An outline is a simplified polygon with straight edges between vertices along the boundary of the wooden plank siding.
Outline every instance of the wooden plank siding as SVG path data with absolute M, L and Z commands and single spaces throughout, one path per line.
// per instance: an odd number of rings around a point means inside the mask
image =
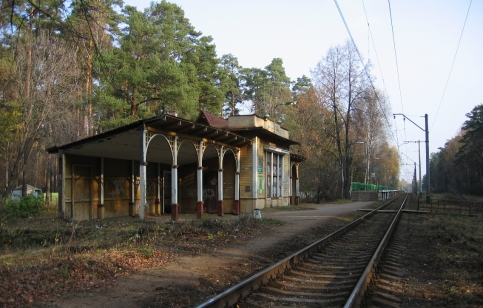
M 241 149 L 241 153 L 240 176 L 240 199 L 252 199 L 252 190 L 257 188 L 252 187 L 252 154 L 253 145 L 248 146 Z M 242 211 L 243 213 L 243 208 Z
M 131 167 L 131 161 L 116 159 L 110 159 L 106 158 L 104 161 L 104 195 L 105 217 L 125 216 L 129 216 L 129 204 L 131 191 L 130 189 Z M 135 176 L 139 176 L 139 164 L 134 168 Z M 139 191 L 137 194 L 139 199 Z

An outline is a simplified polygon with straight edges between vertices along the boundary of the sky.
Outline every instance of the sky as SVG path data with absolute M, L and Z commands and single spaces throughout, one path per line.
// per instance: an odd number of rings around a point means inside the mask
M 421 164 L 423 177 L 425 173 L 425 123 L 424 114 L 428 114 L 429 148 L 431 153 L 435 153 L 450 139 L 458 134 L 469 112 L 483 101 L 480 91 L 483 87 L 483 0 L 400 0 L 396 1 L 374 0 L 340 0 L 336 2 L 327 0 L 246 0 L 242 1 L 210 0 L 170 0 L 183 9 L 192 26 L 206 36 L 212 36 L 219 57 L 225 54 L 233 54 L 243 67 L 265 68 L 275 58 L 281 58 L 288 77 L 294 80 L 304 75 L 312 78 L 311 71 L 326 54 L 329 48 L 344 44 L 351 37 L 343 22 L 344 18 L 356 45 L 365 62 L 369 59 L 373 65 L 371 73 L 376 77 L 374 86 L 387 94 L 393 113 L 403 114 L 416 124 L 404 120 L 404 116 L 389 117 L 389 142 L 398 148 L 401 156 L 401 176 L 410 182 L 414 173 L 414 162 L 419 163 L 418 143 L 405 143 L 405 141 L 421 141 Z M 147 0 L 125 0 L 125 5 L 132 5 L 143 11 L 152 2 Z M 343 19 L 338 11 L 337 4 L 342 12 Z

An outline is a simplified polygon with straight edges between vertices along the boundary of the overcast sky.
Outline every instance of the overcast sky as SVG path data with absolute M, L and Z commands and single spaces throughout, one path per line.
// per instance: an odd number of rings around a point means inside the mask
M 389 2 L 385 0 L 338 0 L 338 4 L 358 48 L 365 60 L 370 59 L 374 66 L 372 72 L 376 79 L 375 86 L 388 94 L 393 113 L 402 113 L 424 129 L 424 114 L 428 114 L 429 126 L 430 152 L 435 152 L 458 133 L 468 113 L 478 104 L 483 104 L 482 92 L 483 82 L 483 0 L 467 0 L 401 0 Z M 246 0 L 242 1 L 212 0 L 172 0 L 181 7 L 196 30 L 213 37 L 218 56 L 230 53 L 237 57 L 241 66 L 263 68 L 275 58 L 281 58 L 288 76 L 293 80 L 304 75 L 311 77 L 311 71 L 331 47 L 344 44 L 349 37 L 335 2 L 327 0 Z M 390 143 L 399 147 L 403 164 L 401 176 L 410 181 L 414 171 L 413 162 L 419 163 L 417 143 L 402 145 L 404 141 L 425 141 L 425 132 L 399 115 L 395 120 L 390 116 L 391 131 L 389 137 Z M 127 0 L 124 4 L 136 6 L 142 12 L 151 2 L 146 0 Z M 421 147 L 422 173 L 425 174 L 425 148 L 422 142 Z M 463 30 L 469 6 L 469 13 Z

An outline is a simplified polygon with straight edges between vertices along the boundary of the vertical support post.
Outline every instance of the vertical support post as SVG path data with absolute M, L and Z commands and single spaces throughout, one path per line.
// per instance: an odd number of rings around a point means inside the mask
M 420 140 L 418 140 L 418 146 L 419 162 L 419 197 L 422 197 L 422 189 L 421 172 L 421 161 L 420 144 Z
M 161 215 L 161 172 L 161 168 L 160 163 L 157 163 L 157 171 L 156 186 L 156 190 L 155 209 L 155 214 L 157 215 Z
M 429 203 L 431 199 L 430 192 L 430 169 L 429 162 L 430 164 L 429 157 L 429 140 L 428 121 L 428 116 L 429 115 L 425 114 L 425 122 L 426 150 L 426 202 Z
M 289 157 L 289 205 L 292 205 L 293 203 L 293 166 Z
M 197 179 L 197 218 L 202 218 L 204 211 L 203 189 L 203 168 L 202 164 L 203 150 L 204 142 L 200 140 L 198 150 L 198 158 Z
M 224 209 L 223 202 L 224 198 L 223 193 L 223 157 L 220 159 L 221 163 L 220 168 L 218 171 L 218 192 L 217 211 L 217 215 L 222 217 L 224 214 Z
M 255 205 L 256 204 L 258 196 L 258 191 L 257 187 L 258 187 L 257 183 L 258 177 L 257 171 L 258 155 L 258 137 L 255 137 L 255 141 L 252 144 L 252 197 L 255 201 Z M 252 208 L 251 211 L 253 210 Z
M 178 136 L 175 136 L 173 142 L 173 150 L 172 148 L 173 156 L 173 163 L 171 173 L 171 190 L 172 194 L 171 199 L 172 199 L 171 208 L 171 216 L 172 220 L 176 221 L 179 219 L 179 215 L 178 192 L 178 164 Z
M 61 218 L 65 218 L 65 168 L 65 155 L 62 150 L 59 150 L 58 157 L 59 168 L 58 189 L 59 193 L 58 202 L 58 217 Z
M 71 188 L 70 195 L 71 199 L 70 206 L 70 218 L 73 219 L 74 219 L 74 215 L 75 197 L 75 167 L 72 163 L 71 168 Z
M 270 180 L 269 178 L 270 182 L 271 191 L 270 193 L 271 195 L 266 197 L 272 198 L 274 195 L 274 189 L 276 189 L 273 184 L 274 183 L 273 179 L 274 171 L 273 165 L 274 167 L 274 156 L 272 152 L 270 152 Z
M 104 157 L 100 157 L 100 168 L 99 187 L 99 194 L 98 213 L 98 219 L 104 219 L 105 212 L 104 197 Z
M 136 215 L 135 195 L 136 192 L 134 191 L 136 190 L 135 185 L 135 174 L 134 170 L 135 166 L 134 161 L 131 161 L 131 169 L 130 188 L 130 192 L 129 211 L 129 215 L 133 217 Z
M 240 213 L 240 152 L 238 149 L 236 152 L 236 162 L 235 183 L 235 188 L 234 186 L 235 191 L 233 211 L 235 215 L 239 215 Z
M 295 203 L 297 206 L 300 202 L 300 198 L 299 181 L 299 172 L 298 167 L 299 167 L 298 163 L 294 166 L 296 167 L 295 170 L 296 183 L 295 192 Z
M 279 159 L 281 168 L 279 168 L 279 172 L 281 169 L 281 183 L 279 183 L 280 191 L 280 195 L 282 203 L 279 205 L 284 205 L 284 199 L 285 181 L 285 174 L 284 170 L 285 165 L 284 160 L 285 162 L 285 155 L 279 155 Z
M 418 192 L 417 176 L 416 169 L 417 171 L 416 166 L 416 162 L 414 162 L 414 186 L 416 196 Z
M 289 154 L 284 154 L 282 157 L 282 198 L 283 202 L 282 205 L 286 205 L 290 205 L 289 202 L 285 203 L 287 195 L 286 188 L 286 183 L 288 183 L 287 175 L 285 171 L 286 166 L 287 164 L 286 160 L 288 160 L 288 166 L 290 166 L 290 161 Z
M 140 199 L 140 220 L 146 221 L 148 212 L 147 198 L 146 193 L 146 164 L 147 166 L 146 157 L 146 139 L 147 131 L 144 125 L 142 126 L 141 141 L 141 145 L 140 170 L 140 194 L 141 192 Z

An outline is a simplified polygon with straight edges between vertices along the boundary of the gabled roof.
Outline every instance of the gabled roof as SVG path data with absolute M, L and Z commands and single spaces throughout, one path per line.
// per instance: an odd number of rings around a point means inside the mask
M 202 110 L 201 110 L 195 122 L 198 123 L 218 128 L 222 128 L 224 129 L 228 128 L 228 120 L 219 117 L 209 112 Z

